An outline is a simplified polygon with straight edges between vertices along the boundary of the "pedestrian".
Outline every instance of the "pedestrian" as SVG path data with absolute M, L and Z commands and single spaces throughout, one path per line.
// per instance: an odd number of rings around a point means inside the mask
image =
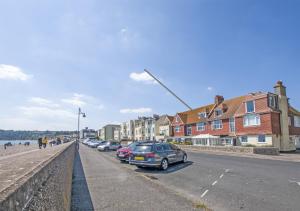
M 38 137 L 38 141 L 39 149 L 43 148 L 42 147 L 42 140 L 44 140 L 40 137 L 39 139 Z
M 48 138 L 46 137 L 44 137 L 43 141 L 42 139 L 43 148 L 47 148 L 46 147 L 48 143 Z
M 6 142 L 4 145 L 4 149 L 6 150 Z

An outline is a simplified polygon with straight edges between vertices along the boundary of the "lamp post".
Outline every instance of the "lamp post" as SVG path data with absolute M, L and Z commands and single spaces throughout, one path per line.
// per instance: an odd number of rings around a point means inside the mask
M 79 147 L 80 132 L 80 120 L 81 114 L 84 119 L 86 116 L 86 114 L 81 111 L 81 108 L 79 108 L 78 111 L 78 127 L 77 134 L 78 132 L 77 137 L 77 147 Z

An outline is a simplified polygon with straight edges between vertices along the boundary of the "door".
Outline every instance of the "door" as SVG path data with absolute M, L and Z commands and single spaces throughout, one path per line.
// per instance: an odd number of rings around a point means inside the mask
M 164 150 L 167 154 L 167 155 L 169 162 L 169 163 L 173 163 L 176 162 L 176 151 L 175 151 L 171 148 L 169 144 L 164 144 L 162 145 Z
M 175 163 L 176 162 L 182 161 L 183 157 L 183 155 L 184 155 L 182 150 L 179 150 L 181 149 L 176 146 L 176 145 L 170 144 L 171 149 L 175 152 L 176 156 L 175 161 L 176 159 Z

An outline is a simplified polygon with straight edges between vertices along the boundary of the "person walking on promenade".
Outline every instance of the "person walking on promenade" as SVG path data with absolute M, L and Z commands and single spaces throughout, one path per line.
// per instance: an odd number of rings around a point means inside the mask
M 42 140 L 44 140 L 40 137 L 39 139 L 38 137 L 38 141 L 39 149 L 42 149 Z
M 47 148 L 46 147 L 48 143 L 48 138 L 46 137 L 44 137 L 43 141 L 42 139 L 43 148 Z

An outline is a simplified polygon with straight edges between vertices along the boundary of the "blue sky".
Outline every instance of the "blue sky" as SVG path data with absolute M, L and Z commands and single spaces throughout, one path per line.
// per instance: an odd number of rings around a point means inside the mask
M 5 129 L 72 130 L 76 129 L 76 113 L 79 105 L 88 115 L 81 125 L 98 129 L 106 123 L 118 123 L 141 115 L 162 114 L 174 114 L 187 109 L 159 86 L 142 73 L 144 68 L 149 69 L 189 104 L 194 107 L 213 102 L 214 95 L 220 94 L 227 98 L 243 95 L 255 91 L 273 91 L 273 86 L 277 80 L 282 80 L 287 87 L 288 95 L 293 106 L 300 109 L 299 81 L 300 75 L 300 12 L 300 2 L 292 0 L 273 1 L 263 0 L 228 0 L 150 1 L 142 0 L 131 1 L 119 0 L 102 1 L 96 0 L 72 1 L 52 0 L 47 1 L 29 0 L 25 1 L 4 0 L 0 1 L 0 47 L 0 95 L 1 99 L 0 128 Z

